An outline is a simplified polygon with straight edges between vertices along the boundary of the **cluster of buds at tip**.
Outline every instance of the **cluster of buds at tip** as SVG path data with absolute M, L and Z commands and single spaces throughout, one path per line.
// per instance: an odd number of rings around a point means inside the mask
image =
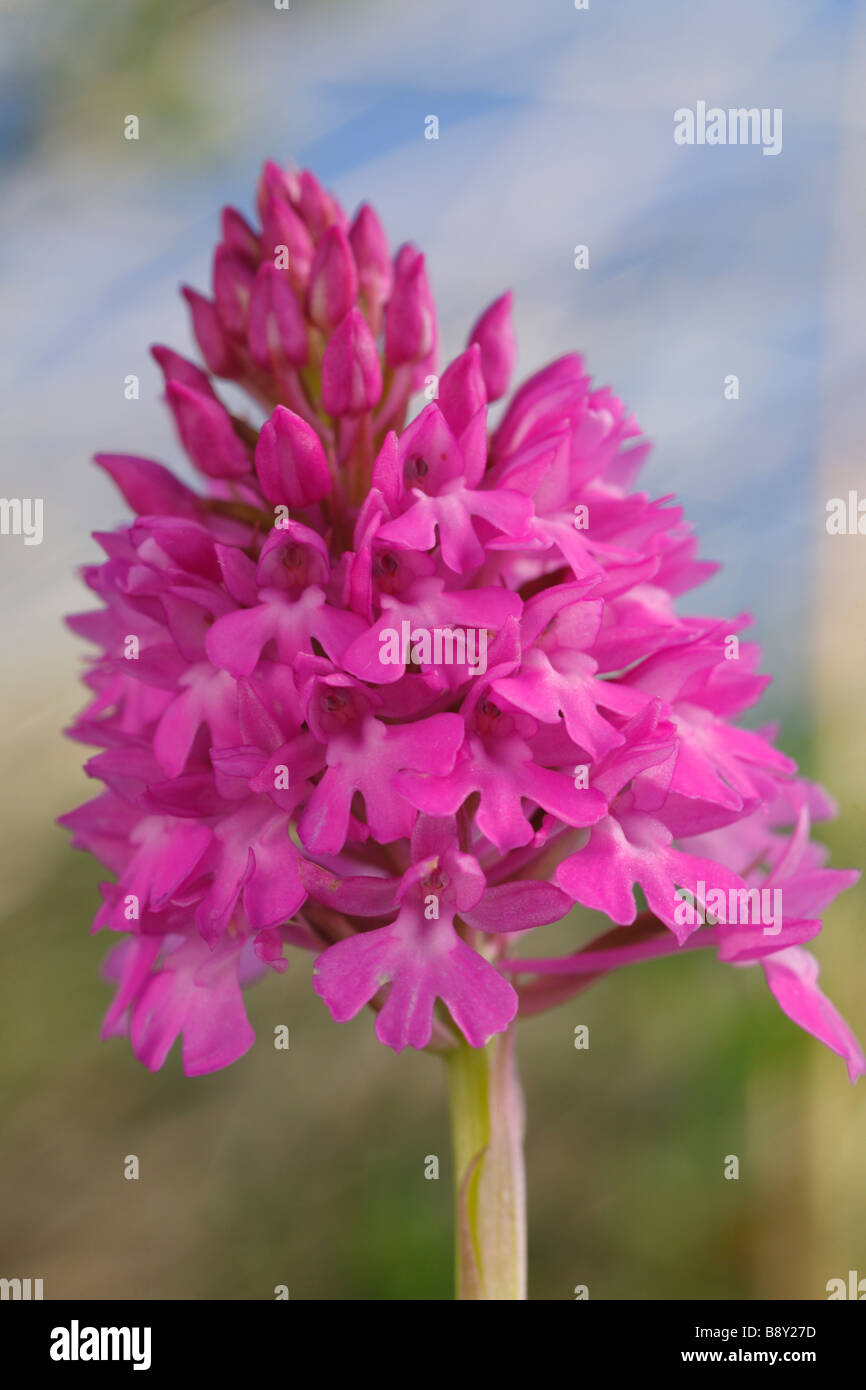
M 269 412 L 285 406 L 284 430 L 297 429 L 301 442 L 286 445 L 288 452 L 305 448 L 302 421 L 340 465 L 361 474 L 352 491 L 361 492 L 373 458 L 388 430 L 402 426 L 411 394 L 421 388 L 435 369 L 437 338 L 436 316 L 422 252 L 405 244 L 392 259 L 382 224 L 371 206 L 363 204 L 350 223 L 339 203 L 308 170 L 293 174 L 267 162 L 261 174 L 256 200 L 261 229 L 255 229 L 236 208 L 223 210 L 222 237 L 213 255 L 212 298 L 186 287 L 194 335 L 210 374 L 237 383 Z M 235 478 L 249 470 L 244 456 L 250 442 L 244 429 L 221 407 L 203 372 L 165 348 L 154 350 L 166 378 L 168 400 L 184 447 L 211 477 Z M 492 375 L 502 378 L 502 353 L 492 346 L 487 351 Z

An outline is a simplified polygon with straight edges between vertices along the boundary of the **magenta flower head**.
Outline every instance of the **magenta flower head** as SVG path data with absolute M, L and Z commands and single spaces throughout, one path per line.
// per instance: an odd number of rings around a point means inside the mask
M 854 1036 L 821 992 L 807 943 L 819 933 L 823 908 L 857 876 L 828 866 L 811 830 L 834 806 L 763 733 L 739 723 L 766 686 L 746 618 L 683 617 L 675 600 L 711 575 L 679 508 L 633 486 L 648 447 L 619 398 L 592 383 L 579 355 L 562 357 L 523 382 L 491 430 L 487 403 L 507 393 L 515 355 L 508 294 L 477 318 L 467 349 L 435 379 L 436 315 L 421 253 L 404 246 L 392 260 L 377 215 L 365 204 L 352 223 L 312 176 L 266 166 L 259 185 L 260 231 L 228 209 L 214 263 L 212 298 L 186 292 L 205 369 L 157 347 L 177 436 L 201 480 L 190 489 L 160 464 L 128 455 L 99 455 L 136 518 L 99 541 L 107 558 L 84 575 L 100 607 L 70 621 L 98 649 L 85 678 L 92 696 L 71 735 L 99 749 L 86 766 L 104 790 L 63 822 L 110 871 L 94 926 L 117 935 L 106 970 L 116 989 L 103 1034 L 124 1034 L 144 1066 L 159 1069 L 177 1038 L 190 1077 L 232 1064 L 254 1043 L 242 993 L 257 978 L 309 953 L 315 989 L 338 1022 L 370 1006 L 383 1045 L 442 1051 L 452 1062 L 463 1295 L 522 1297 L 520 1118 L 512 1053 L 513 1020 L 558 1003 L 616 968 L 663 954 L 708 948 L 725 964 L 761 969 L 782 1011 L 842 1057 L 853 1081 L 866 1065 Z M 575 909 L 604 918 L 603 931 L 559 958 L 540 955 L 527 934 Z M 219 376 L 245 389 L 260 414 L 239 418 L 220 399 Z M 432 377 L 436 395 L 409 419 L 409 397 Z M 474 1132 L 465 1107 L 487 1095 L 487 1127 Z M 489 1234 L 505 1210 L 511 1237 Z

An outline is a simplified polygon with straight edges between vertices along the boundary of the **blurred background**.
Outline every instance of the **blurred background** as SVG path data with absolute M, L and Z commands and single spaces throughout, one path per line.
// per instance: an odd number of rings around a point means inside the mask
M 43 1278 L 46 1298 L 271 1298 L 278 1283 L 299 1299 L 451 1297 L 449 1144 L 441 1062 L 382 1050 L 367 1016 L 338 1027 L 312 992 L 305 959 L 248 995 L 259 1043 L 230 1071 L 187 1082 L 175 1054 L 156 1077 L 140 1068 L 124 1043 L 97 1040 L 108 991 L 97 975 L 104 941 L 87 936 L 101 870 L 69 849 L 53 817 L 94 792 L 81 773 L 82 749 L 58 735 L 80 703 L 82 648 L 61 626 L 61 614 L 87 605 L 75 568 L 98 554 L 88 534 L 123 520 L 123 504 L 89 460 L 95 450 L 131 451 L 182 466 L 147 348 L 155 340 L 192 350 L 179 282 L 206 287 L 219 210 L 228 201 L 248 212 L 262 159 L 307 163 L 348 206 L 373 201 L 395 245 L 408 238 L 425 248 L 447 358 L 460 348 L 480 308 L 513 286 L 522 375 L 575 347 L 629 403 L 656 446 L 643 482 L 656 496 L 676 491 L 723 572 L 688 601 L 695 612 L 751 611 L 775 681 L 760 714 L 781 721 L 785 746 L 839 798 L 841 819 L 821 831 L 839 864 L 866 868 L 863 795 L 866 689 L 866 537 L 826 535 L 825 501 L 866 486 L 863 370 L 866 22 L 854 0 L 615 0 L 578 12 L 571 1 L 292 0 L 286 12 L 260 0 L 0 0 L 0 158 L 3 166 L 0 358 L 3 496 L 44 497 L 44 543 L 0 538 L 0 638 L 5 659 L 0 856 L 0 1110 L 0 1276 Z M 843 1064 L 782 1017 L 756 969 L 733 970 L 696 955 L 625 970 L 520 1032 L 521 1069 L 527 1094 L 531 1296 L 567 1300 L 584 1283 L 593 1298 L 824 1298 L 827 1279 L 866 1269 L 866 1091 L 848 1086 Z M 827 992 L 864 1039 L 866 1020 L 862 885 L 834 905 L 817 948 Z M 672 112 L 697 102 L 783 109 L 783 153 L 772 159 L 755 147 L 676 147 Z M 274 1051 L 273 1028 L 290 1026 L 290 1051 Z M 575 1025 L 589 1024 L 590 1050 L 573 1049 Z M 140 375 L 140 400 L 123 398 L 127 374 Z M 126 115 L 139 116 L 140 140 L 122 138 Z M 424 1180 L 426 1156 L 440 1157 L 440 1181 Z M 123 1179 L 128 1154 L 140 1158 L 140 1181 Z M 439 116 L 440 140 L 423 139 L 427 115 Z M 728 1154 L 740 1157 L 739 1181 L 722 1176 Z M 589 247 L 589 268 L 574 269 L 575 245 Z M 724 378 L 739 376 L 739 400 L 725 399 Z

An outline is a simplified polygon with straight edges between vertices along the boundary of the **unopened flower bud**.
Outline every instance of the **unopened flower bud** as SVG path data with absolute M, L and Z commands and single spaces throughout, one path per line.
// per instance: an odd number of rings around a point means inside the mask
M 233 428 L 229 415 L 216 398 L 206 396 L 177 381 L 168 383 L 166 398 L 173 415 L 183 447 L 196 465 L 208 476 L 218 478 L 240 477 L 250 471 L 250 460 L 247 450 Z
M 329 333 L 337 326 L 356 302 L 358 291 L 358 277 L 352 250 L 345 232 L 337 226 L 331 226 L 325 232 L 316 250 L 310 273 L 307 296 L 307 307 L 310 318 L 318 327 Z
M 324 353 L 322 365 L 322 400 L 325 411 L 332 416 L 360 414 L 373 408 L 380 399 L 382 387 L 381 369 L 376 343 L 360 310 L 354 306 L 345 317 L 332 336 Z
M 516 345 L 511 319 L 512 292 L 508 291 L 488 307 L 478 319 L 469 336 L 469 344 L 477 342 L 481 349 L 481 368 L 486 386 L 489 401 L 500 399 L 507 392 L 516 357 Z
M 329 494 L 333 483 L 321 442 L 312 426 L 284 406 L 279 405 L 261 429 L 255 452 L 255 469 L 265 498 L 272 503 L 303 507 L 320 500 Z

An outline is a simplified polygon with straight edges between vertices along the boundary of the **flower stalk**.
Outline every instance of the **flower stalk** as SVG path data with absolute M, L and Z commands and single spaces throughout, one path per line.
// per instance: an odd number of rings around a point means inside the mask
M 455 1184 L 456 1297 L 461 1300 L 522 1300 L 526 1298 L 526 1216 L 524 1156 L 524 1104 L 516 1066 L 515 1024 L 482 1048 L 474 1048 L 462 1042 L 447 1054 Z

